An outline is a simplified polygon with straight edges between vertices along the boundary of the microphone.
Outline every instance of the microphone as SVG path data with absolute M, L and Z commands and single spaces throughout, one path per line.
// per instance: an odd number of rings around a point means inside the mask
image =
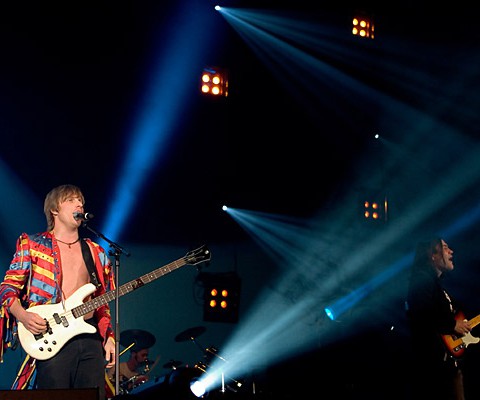
M 94 215 L 91 213 L 86 213 L 74 212 L 73 215 L 75 220 L 81 220 L 88 221 L 94 218 Z

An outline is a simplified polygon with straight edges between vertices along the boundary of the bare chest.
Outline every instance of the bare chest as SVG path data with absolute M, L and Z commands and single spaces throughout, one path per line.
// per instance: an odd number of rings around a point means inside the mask
M 62 272 L 62 277 L 61 288 L 65 299 L 71 296 L 79 288 L 89 282 L 89 276 L 86 265 L 83 258 L 80 244 L 69 247 L 66 245 L 59 244 Z

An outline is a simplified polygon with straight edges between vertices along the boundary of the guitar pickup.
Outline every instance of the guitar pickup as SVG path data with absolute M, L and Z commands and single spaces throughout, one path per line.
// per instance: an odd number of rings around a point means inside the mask
M 68 327 L 69 325 L 68 321 L 65 316 L 60 317 L 58 313 L 54 313 L 53 316 L 57 324 L 61 324 L 65 327 Z
M 59 313 L 54 313 L 53 316 L 56 323 L 59 324 L 61 323 L 61 319 L 59 315 L 57 314 Z

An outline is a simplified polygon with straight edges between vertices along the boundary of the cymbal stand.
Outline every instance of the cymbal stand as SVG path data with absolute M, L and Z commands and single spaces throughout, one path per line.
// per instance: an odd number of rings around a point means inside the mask
M 222 369 L 221 376 L 221 387 L 220 391 L 223 393 L 225 393 L 226 389 L 225 388 L 225 376 L 223 371 Z
M 210 354 L 219 359 L 225 363 L 229 362 L 223 357 L 218 354 L 218 350 L 214 347 L 209 347 L 211 348 L 206 348 L 205 351 L 206 352 Z M 221 382 L 222 380 L 221 387 L 222 387 L 221 392 L 224 393 L 226 389 L 225 380 L 225 375 L 223 370 L 222 368 L 221 375 Z M 227 378 L 233 382 L 237 388 L 241 388 L 242 384 L 241 382 L 236 380 L 233 378 L 227 376 Z
M 227 362 L 227 360 L 218 354 L 218 350 L 214 347 L 210 347 L 212 348 L 206 348 L 205 351 L 211 354 L 215 357 L 225 362 Z
M 203 353 L 205 351 L 202 345 L 201 345 L 197 342 L 195 337 L 193 336 L 191 336 L 190 339 L 202 352 Z

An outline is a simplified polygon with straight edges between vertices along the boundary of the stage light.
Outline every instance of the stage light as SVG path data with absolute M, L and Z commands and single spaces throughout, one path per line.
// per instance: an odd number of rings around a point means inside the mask
M 205 384 L 201 381 L 197 379 L 195 379 L 191 381 L 190 385 L 190 389 L 195 396 L 197 397 L 201 397 L 206 394 L 207 389 Z
M 365 221 L 380 222 L 386 222 L 388 219 L 388 201 L 386 195 L 382 198 L 377 196 L 375 197 L 365 197 L 363 200 L 363 218 Z
M 366 200 L 365 202 L 364 200 L 364 209 L 365 209 L 364 213 L 364 217 L 367 219 L 379 220 L 381 218 L 382 214 L 381 212 L 379 203 L 376 201 L 370 201 Z
M 204 314 L 203 318 L 205 321 L 218 322 L 237 322 L 238 318 L 240 291 L 241 282 L 237 274 L 233 272 L 227 273 L 203 273 L 201 279 L 204 286 Z
M 359 36 L 361 37 L 374 39 L 374 31 L 375 29 L 373 17 L 363 13 L 357 13 L 352 20 L 352 34 L 355 36 Z
M 335 318 L 336 318 L 334 313 L 333 310 L 327 307 L 324 310 L 326 314 L 331 320 L 335 320 Z
M 204 94 L 213 96 L 224 97 L 228 97 L 228 75 L 226 70 L 216 67 L 204 67 L 201 78 L 201 90 Z

